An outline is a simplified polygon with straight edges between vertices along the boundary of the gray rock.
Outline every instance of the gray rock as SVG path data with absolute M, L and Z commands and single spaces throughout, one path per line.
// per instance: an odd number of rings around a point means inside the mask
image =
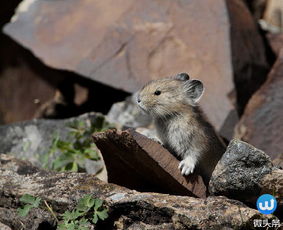
M 138 132 L 149 138 L 158 142 L 161 143 L 161 140 L 157 137 L 157 132 L 153 125 L 153 121 L 151 117 L 140 109 L 136 104 L 135 101 L 135 94 L 133 94 L 133 95 L 129 97 L 124 101 L 116 103 L 113 104 L 110 110 L 107 115 L 107 120 L 118 125 L 118 128 L 124 129 L 127 128 L 133 128 Z
M 247 105 L 239 123 L 237 125 L 235 129 L 235 137 L 252 144 L 266 152 L 271 158 L 275 164 L 283 166 L 283 147 L 282 143 L 283 137 L 283 120 L 281 119 L 283 111 L 283 77 L 282 79 L 283 71 L 283 48 L 278 54 L 279 55 L 270 72 L 266 81 L 256 93 L 252 97 Z M 279 47 L 282 48 L 282 44 L 279 39 Z
M 209 197 L 206 199 L 183 196 L 174 196 L 166 194 L 150 193 L 151 192 L 142 193 L 112 184 L 108 184 L 99 180 L 92 175 L 88 175 L 83 173 L 65 173 L 47 172 L 32 166 L 29 162 L 18 160 L 11 156 L 5 155 L 0 155 L 0 175 L 5 175 L 0 177 L 0 206 L 0 222 L 8 223 L 14 229 L 20 229 L 23 223 L 29 229 L 38 229 L 39 224 L 43 222 L 53 226 L 50 213 L 43 208 L 38 208 L 35 212 L 42 213 L 40 217 L 35 218 L 34 213 L 30 213 L 26 218 L 21 218 L 15 215 L 6 216 L 7 211 L 14 214 L 19 205 L 19 198 L 25 193 L 41 198 L 51 204 L 54 212 L 59 213 L 73 209 L 78 199 L 87 194 L 91 194 L 96 198 L 102 199 L 108 209 L 109 218 L 101 222 L 97 229 L 157 229 L 161 230 L 176 229 L 202 229 L 206 230 L 213 229 L 253 229 L 255 219 L 264 220 L 270 222 L 278 219 L 272 215 L 264 215 L 238 201 L 228 199 L 224 197 Z
M 129 97 L 124 101 L 113 104 L 110 110 L 107 115 L 107 119 L 111 122 L 113 123 L 117 123 L 122 127 L 129 127 L 133 128 L 140 127 L 146 127 L 150 125 L 152 121 L 152 120 L 149 115 L 145 114 L 142 110 L 138 108 L 135 102 L 135 94 Z
M 0 229 L 3 230 L 11 230 L 11 228 L 6 225 L 2 223 L 0 223 Z
M 88 113 L 75 118 L 56 120 L 40 119 L 36 119 L 29 121 L 0 126 L 0 152 L 6 154 L 10 154 L 22 159 L 26 159 L 38 166 L 41 166 L 40 157 L 44 154 L 48 153 L 54 138 L 57 135 L 63 140 L 73 141 L 68 134 L 70 131 L 69 124 L 75 121 L 83 121 L 86 125 L 90 126 L 92 122 L 96 120 L 98 116 L 103 116 L 95 113 Z M 92 162 L 94 163 L 86 162 L 86 168 L 87 172 L 95 174 L 103 169 L 104 165 L 103 161 Z M 107 180 L 104 176 L 103 180 Z
M 262 151 L 257 149 L 251 145 L 239 140 L 234 139 L 230 143 L 226 151 L 217 165 L 214 171 L 210 181 L 209 188 L 210 193 L 216 195 L 224 195 L 228 197 L 233 197 L 234 199 L 247 200 L 251 200 L 252 196 L 253 197 L 257 198 L 261 191 L 261 181 L 264 176 L 272 172 L 273 166 L 271 162 L 270 157 Z

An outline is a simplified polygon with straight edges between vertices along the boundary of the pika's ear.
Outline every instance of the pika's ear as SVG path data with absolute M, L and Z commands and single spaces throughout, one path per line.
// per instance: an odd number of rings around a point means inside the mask
M 185 90 L 187 95 L 192 101 L 194 103 L 198 102 L 202 96 L 204 91 L 204 87 L 202 82 L 198 80 L 189 80 L 191 81 L 187 81 L 183 84 L 185 84 Z
M 186 81 L 190 79 L 189 75 L 186 73 L 181 73 L 177 74 L 174 78 L 175 79 L 183 81 Z

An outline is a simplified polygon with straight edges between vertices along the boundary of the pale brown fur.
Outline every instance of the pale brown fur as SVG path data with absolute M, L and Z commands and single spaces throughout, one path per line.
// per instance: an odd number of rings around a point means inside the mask
M 189 80 L 189 76 L 183 73 L 171 78 L 167 78 L 149 82 L 141 89 L 137 95 L 137 102 L 140 108 L 151 115 L 153 117 L 158 134 L 165 147 L 181 161 L 179 167 L 183 175 L 187 175 L 193 172 L 197 168 L 204 177 L 207 184 L 212 172 L 225 150 L 225 147 L 217 135 L 212 126 L 207 120 L 200 109 L 197 104 L 204 90 L 202 83 L 196 80 Z

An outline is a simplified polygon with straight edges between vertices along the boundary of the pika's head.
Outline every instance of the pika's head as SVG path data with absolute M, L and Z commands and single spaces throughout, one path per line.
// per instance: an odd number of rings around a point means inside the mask
M 160 117 L 182 113 L 182 111 L 187 110 L 189 106 L 195 106 L 200 99 L 204 91 L 204 88 L 202 82 L 198 80 L 190 80 L 189 75 L 185 73 L 181 73 L 171 78 L 168 78 L 152 81 L 146 84 L 137 94 L 136 99 L 137 103 L 140 108 L 154 117 Z

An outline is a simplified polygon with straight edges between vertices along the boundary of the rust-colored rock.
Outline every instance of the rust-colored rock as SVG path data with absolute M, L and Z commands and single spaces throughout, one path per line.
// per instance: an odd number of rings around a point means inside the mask
M 35 113 L 39 107 L 53 96 L 57 82 L 61 80 L 63 76 L 53 73 L 55 72 L 43 65 L 27 51 L 13 41 L 8 37 L 0 33 L 0 109 L 0 124 L 3 124 L 32 119 Z M 44 80 L 44 76 L 48 76 L 49 80 L 48 82 Z
M 276 196 L 278 199 L 278 206 L 281 207 L 282 212 L 283 210 L 283 200 L 281 199 L 283 195 L 283 170 L 278 169 L 274 169 L 270 174 L 265 175 L 260 183 L 260 185 L 262 189 L 261 193 L 264 194 L 268 193 L 271 194 L 276 194 Z M 283 217 L 283 213 L 281 213 L 282 219 Z
M 266 6 L 268 0 L 244 0 L 244 1 L 249 8 L 253 15 L 255 19 L 255 21 L 257 21 L 262 18 L 265 10 Z
M 271 158 L 282 166 L 283 166 L 282 156 L 283 154 L 283 122 L 282 118 L 283 110 L 283 77 L 282 79 L 283 71 L 283 50 L 281 50 L 279 56 L 270 73 L 266 82 L 253 96 L 250 100 L 240 122 L 237 126 L 235 136 L 247 142 L 264 151 L 271 156 Z
M 114 102 L 124 99 L 129 94 L 84 78 L 76 74 L 50 68 L 45 65 L 36 58 L 33 55 L 7 36 L 0 33 L 0 124 L 4 124 L 28 120 L 35 118 L 66 118 L 80 115 L 89 111 L 98 111 L 106 113 Z M 102 92 L 106 95 L 111 93 L 111 97 L 106 97 L 102 100 L 96 100 L 101 96 Z
M 202 197 L 206 197 L 206 188 L 201 177 L 197 175 L 193 175 L 186 177 L 182 176 L 178 168 L 179 161 L 169 152 L 158 143 L 132 130 L 122 131 L 109 130 L 109 131 L 94 134 L 94 140 L 97 146 L 100 150 L 104 159 L 108 174 L 108 181 L 117 184 L 133 189 L 141 191 L 151 191 L 174 194 Z
M 236 91 L 238 111 L 241 115 L 249 99 L 253 94 L 263 83 L 266 79 L 269 68 L 266 58 L 265 52 L 266 52 L 263 41 L 258 31 L 256 23 L 245 5 L 243 1 L 233 0 L 226 0 L 227 8 L 229 13 L 231 28 L 230 30 L 231 34 L 231 59 L 233 67 L 233 72 Z
M 244 79 L 249 79 L 248 72 L 253 72 L 254 68 L 244 69 L 240 67 L 231 65 L 231 56 L 230 37 L 237 34 L 235 41 L 241 41 L 242 32 L 240 23 L 230 34 L 230 26 L 234 28 L 235 23 L 230 23 L 225 0 L 186 1 L 130 0 L 110 0 L 102 1 L 96 0 L 90 1 L 86 0 L 42 1 L 32 1 L 24 0 L 13 19 L 4 29 L 5 33 L 33 51 L 33 53 L 47 64 L 55 68 L 70 70 L 92 79 L 129 92 L 134 92 L 149 80 L 169 76 L 181 72 L 188 72 L 192 77 L 202 79 L 206 87 L 206 91 L 202 103 L 204 110 L 218 131 L 233 107 L 227 96 L 233 89 L 233 68 L 238 72 L 239 68 Z M 246 37 L 257 45 L 255 58 L 261 62 L 265 53 L 254 25 L 248 30 L 254 32 Z M 240 50 L 246 50 L 245 54 L 241 53 L 239 58 L 243 58 L 242 64 L 249 66 L 254 60 L 249 59 L 249 55 L 255 53 L 254 47 L 246 47 L 242 45 Z M 250 16 L 247 10 L 238 17 L 244 17 L 242 21 L 245 25 Z

